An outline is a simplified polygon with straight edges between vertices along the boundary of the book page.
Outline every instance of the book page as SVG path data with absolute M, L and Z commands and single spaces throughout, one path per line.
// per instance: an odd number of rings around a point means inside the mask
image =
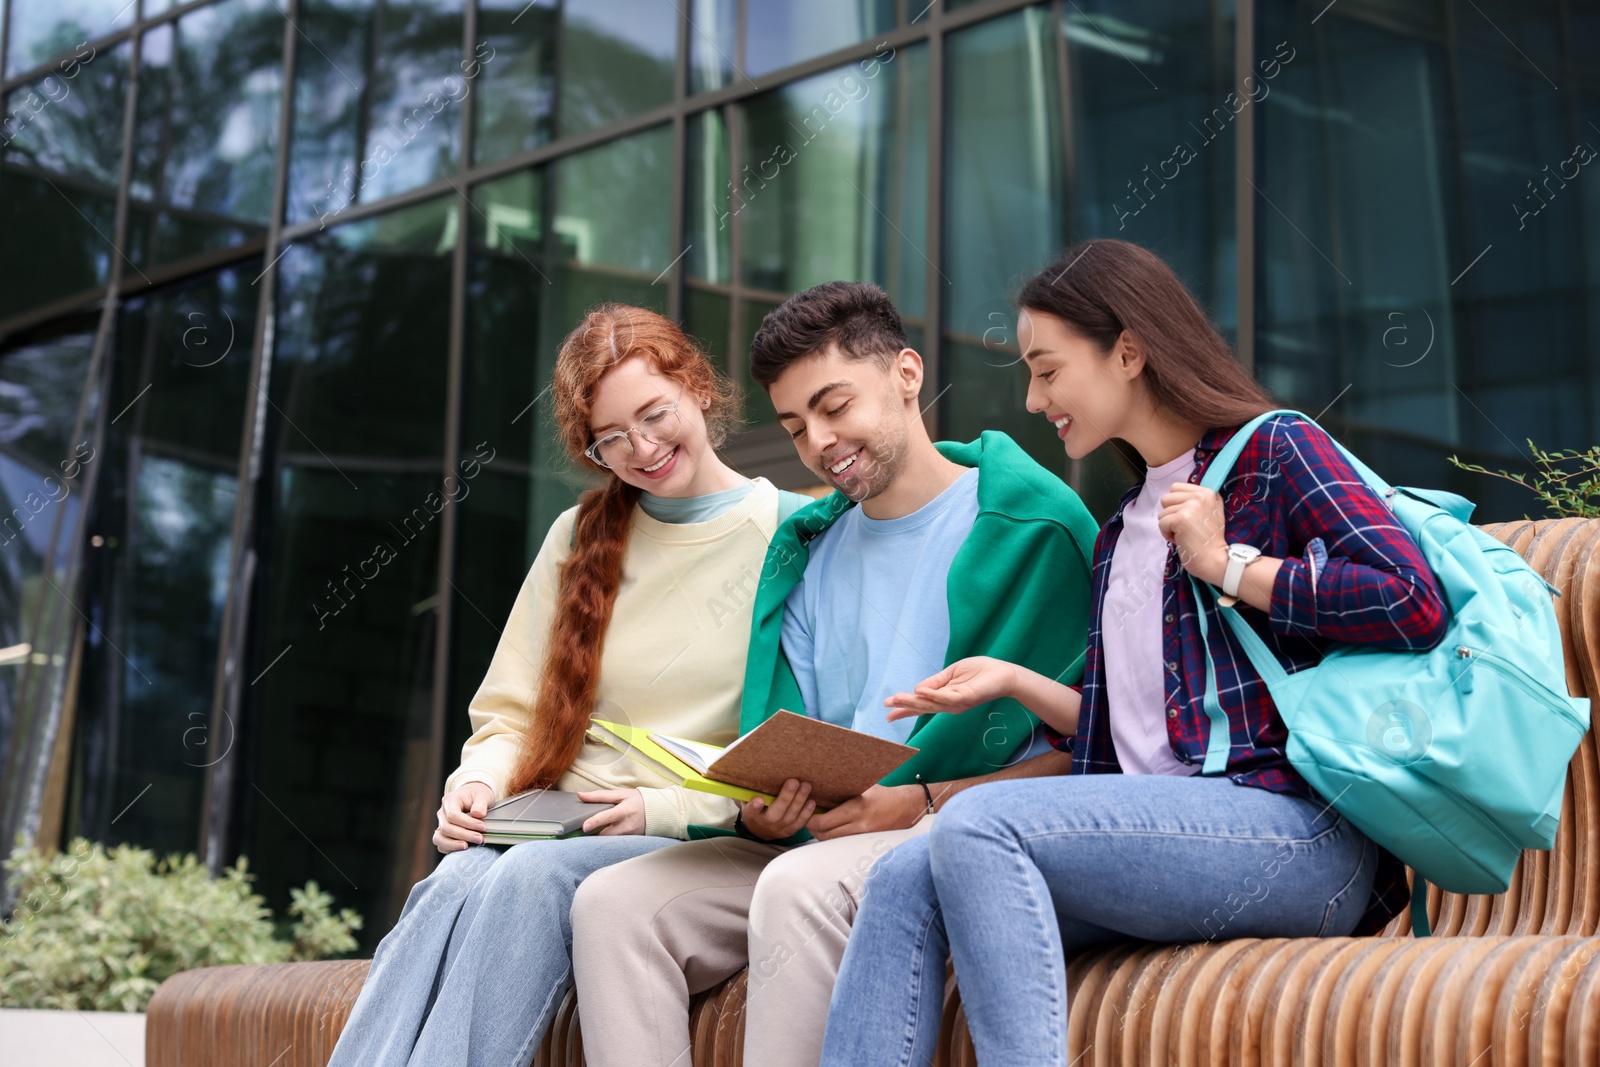
M 680 759 L 700 774 L 704 775 L 707 769 L 725 750 L 714 745 L 678 738 L 652 732 L 649 737 L 657 744 Z

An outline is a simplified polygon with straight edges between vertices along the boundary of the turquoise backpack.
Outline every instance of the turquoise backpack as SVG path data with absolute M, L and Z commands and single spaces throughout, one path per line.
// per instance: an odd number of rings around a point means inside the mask
M 1551 849 L 1555 839 L 1568 764 L 1589 725 L 1589 700 L 1567 694 L 1562 642 L 1549 586 L 1516 551 L 1467 522 L 1475 504 L 1449 492 L 1390 486 L 1340 445 L 1355 471 L 1387 502 L 1398 523 L 1413 537 L 1431 568 L 1451 617 L 1442 643 L 1427 652 L 1397 651 L 1343 644 L 1332 647 L 1318 665 L 1289 674 L 1234 606 L 1218 608 L 1264 681 L 1288 730 L 1287 757 L 1296 770 L 1346 818 L 1415 871 L 1411 911 L 1416 935 L 1427 936 L 1427 881 L 1459 894 L 1504 892 L 1523 849 Z M 1212 725 L 1203 774 L 1223 772 L 1231 738 L 1208 652 L 1205 706 Z M 1241 428 L 1208 466 L 1201 484 L 1218 492 L 1246 442 L 1265 419 L 1284 414 L 1315 422 L 1298 411 L 1281 410 L 1265 413 Z M 1221 593 L 1191 576 L 1200 605 Z

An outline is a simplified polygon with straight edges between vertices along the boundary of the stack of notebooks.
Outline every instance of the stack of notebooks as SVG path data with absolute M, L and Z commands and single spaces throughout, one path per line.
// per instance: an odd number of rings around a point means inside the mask
M 725 748 L 601 720 L 591 720 L 589 737 L 612 747 L 671 782 L 687 788 L 724 796 L 743 802 L 759 796 L 770 803 L 789 777 L 810 783 L 819 810 L 829 809 L 860 795 L 910 758 L 915 748 L 781 710 L 758 727 Z M 586 819 L 614 805 L 580 802 L 575 794 L 546 789 L 520 794 L 494 804 L 486 815 L 485 843 L 514 845 L 526 841 L 580 836 Z

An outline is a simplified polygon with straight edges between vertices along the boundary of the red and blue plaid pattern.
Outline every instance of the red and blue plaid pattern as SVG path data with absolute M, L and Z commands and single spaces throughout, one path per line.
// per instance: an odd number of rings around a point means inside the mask
M 1228 543 L 1249 544 L 1282 561 L 1266 614 L 1241 602 L 1238 607 L 1290 673 L 1317 664 L 1331 642 L 1420 650 L 1434 647 L 1445 634 L 1448 614 L 1432 574 L 1413 539 L 1394 519 L 1384 500 L 1362 480 L 1322 428 L 1286 415 L 1264 421 L 1244 448 L 1222 487 Z M 1308 797 L 1318 795 L 1290 764 L 1284 750 L 1287 732 L 1267 688 L 1213 605 L 1206 618 L 1220 701 L 1230 723 L 1231 745 L 1225 773 L 1237 784 Z M 1163 657 L 1169 741 L 1180 762 L 1204 763 L 1211 725 L 1203 707 L 1205 668 L 1195 593 L 1174 549 L 1170 547 L 1163 582 Z M 1107 718 L 1102 629 L 1121 620 L 1103 617 L 1103 603 L 1123 509 L 1140 489 L 1135 484 L 1098 535 L 1094 553 L 1090 624 L 1077 734 L 1069 740 L 1052 734 L 1052 744 L 1074 753 L 1072 774 L 1120 773 Z M 1402 863 L 1383 850 L 1370 904 L 1354 933 L 1375 933 L 1410 901 Z M 1211 459 L 1237 430 L 1238 426 L 1208 430 L 1198 442 L 1190 482 L 1199 484 Z

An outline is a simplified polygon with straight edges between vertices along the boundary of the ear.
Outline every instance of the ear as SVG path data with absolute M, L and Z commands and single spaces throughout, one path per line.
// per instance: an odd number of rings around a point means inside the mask
M 897 391 L 902 395 L 903 399 L 912 400 L 920 395 L 924 377 L 924 366 L 920 355 L 912 348 L 905 348 L 895 355 L 891 368 L 891 372 Z
M 1141 375 L 1145 366 L 1145 351 L 1137 336 L 1130 329 L 1124 329 L 1115 343 L 1112 353 L 1112 358 L 1117 359 L 1119 369 L 1126 380 L 1130 381 Z

